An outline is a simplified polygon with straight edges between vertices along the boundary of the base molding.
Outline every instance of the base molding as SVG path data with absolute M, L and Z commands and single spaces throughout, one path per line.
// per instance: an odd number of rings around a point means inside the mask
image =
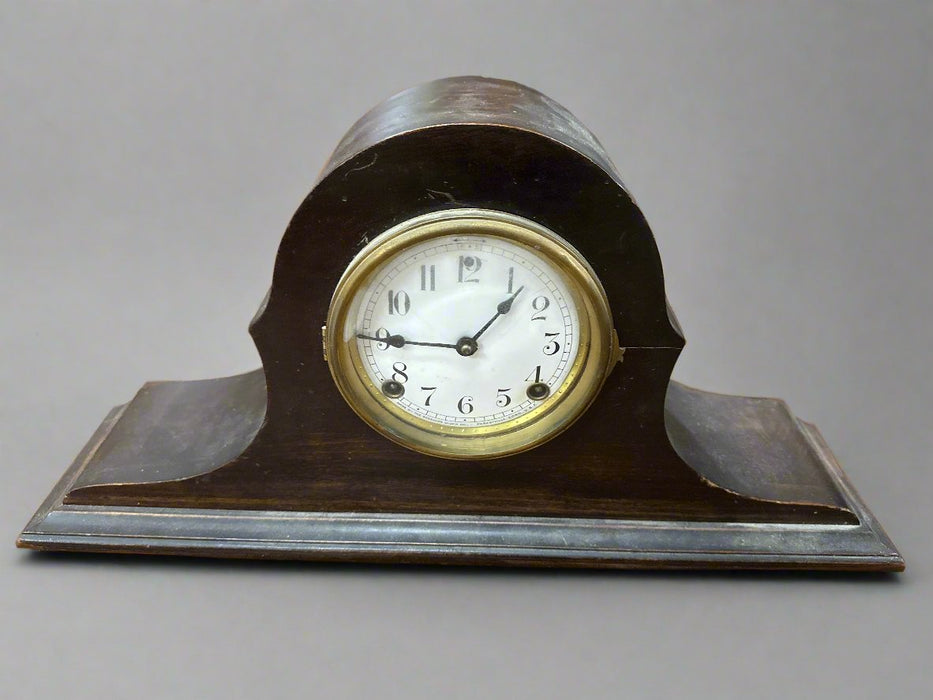
M 325 560 L 459 565 L 550 566 L 608 568 L 713 568 L 899 571 L 904 569 L 904 560 L 849 483 L 814 427 L 801 422 L 799 427 L 818 449 L 828 472 L 859 519 L 858 525 L 823 524 L 706 522 L 456 515 L 421 515 L 382 513 L 339 513 L 63 505 L 61 500 L 83 462 L 81 457 L 19 537 L 18 546 L 41 550 L 131 553 L 235 558 Z

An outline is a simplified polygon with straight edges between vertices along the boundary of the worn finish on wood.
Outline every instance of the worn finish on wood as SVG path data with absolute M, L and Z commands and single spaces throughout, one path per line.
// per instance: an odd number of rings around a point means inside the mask
M 220 471 L 203 469 L 213 445 L 202 440 L 198 422 L 185 427 L 173 415 L 203 404 L 203 416 L 213 415 L 218 410 L 212 398 L 221 382 L 231 382 L 231 392 L 244 384 L 244 378 L 148 387 L 130 406 L 127 414 L 146 420 L 147 414 L 133 408 L 140 399 L 153 408 L 146 424 L 127 430 L 119 424 L 105 444 L 101 460 L 95 455 L 65 501 L 70 504 L 91 504 L 196 507 L 416 513 L 522 514 L 544 516 L 792 522 L 857 522 L 829 481 L 820 482 L 806 459 L 764 459 L 773 444 L 760 437 L 743 452 L 728 453 L 722 445 L 730 431 L 702 434 L 703 444 L 690 446 L 692 456 L 718 452 L 729 463 L 745 463 L 750 475 L 740 487 L 748 499 L 714 486 L 686 465 L 668 443 L 661 414 L 653 427 L 646 419 L 628 424 L 611 418 L 630 414 L 648 416 L 642 404 L 624 401 L 628 397 L 647 397 L 649 387 L 636 381 L 645 376 L 634 357 L 618 368 L 592 409 L 563 436 L 535 450 L 500 460 L 463 463 L 432 458 L 395 446 L 365 426 L 335 396 L 324 431 L 311 442 L 295 441 L 261 458 L 249 460 L 252 449 Z M 172 442 L 151 441 L 143 452 L 133 434 L 159 431 L 164 421 L 176 426 Z M 697 411 L 689 404 L 673 401 L 668 421 L 680 425 L 697 423 Z M 119 485 L 108 484 L 114 463 L 137 466 L 123 471 Z M 796 496 L 806 505 L 763 503 L 757 499 Z M 781 492 L 782 484 L 811 484 L 809 492 Z M 713 473 L 716 465 L 697 459 L 697 464 Z M 169 480 L 149 485 L 154 472 Z M 678 388 L 671 395 L 678 396 L 686 389 Z
M 850 568 L 895 568 L 882 538 L 810 436 L 779 402 L 709 395 L 668 382 L 684 341 L 665 295 L 661 263 L 651 230 L 597 140 L 568 112 L 540 94 L 513 83 L 468 78 L 434 82 L 394 97 L 365 116 L 346 136 L 292 220 L 280 245 L 271 290 L 251 327 L 264 369 L 237 378 L 146 386 L 72 476 L 24 546 L 104 549 L 228 555 L 612 566 L 659 565 L 824 566 Z M 334 287 L 350 259 L 378 233 L 420 214 L 461 207 L 501 210 L 536 221 L 570 241 L 592 265 L 605 288 L 624 355 L 588 412 L 561 436 L 529 452 L 490 461 L 447 461 L 406 450 L 369 429 L 342 400 L 323 361 L 320 332 Z M 280 517 L 312 536 L 333 518 L 413 514 L 437 522 L 456 515 L 493 537 L 488 518 L 518 518 L 518 529 L 502 534 L 505 549 L 490 552 L 484 535 L 468 543 L 440 542 L 435 550 L 376 527 L 377 539 L 365 547 L 283 544 L 272 535 L 254 549 L 210 544 L 207 513 L 257 512 L 256 521 L 228 515 L 230 526 Z M 540 526 L 542 519 L 554 519 L 536 537 L 572 519 L 600 522 L 567 554 L 543 553 L 515 533 Z M 135 530 L 167 510 L 186 517 L 195 545 L 160 544 Z M 655 541 L 643 534 L 665 522 L 741 524 L 741 538 L 727 527 L 674 527 L 669 540 Z M 58 531 L 41 535 L 42 528 L 83 519 L 96 533 L 83 540 Z M 613 541 L 606 556 L 585 553 L 591 536 L 612 538 L 613 527 L 635 539 Z M 830 528 L 813 552 L 798 550 L 812 526 Z M 871 545 L 861 551 L 844 533 L 860 533 Z M 720 539 L 703 540 L 699 532 L 726 532 Z M 833 546 L 850 552 L 833 560 Z M 693 531 L 695 550 L 683 543 Z M 101 517 L 117 529 L 108 535 Z M 481 547 L 466 557 L 464 547 Z
M 222 509 L 188 509 L 130 506 L 62 506 L 61 499 L 75 477 L 93 461 L 93 452 L 122 415 L 117 409 L 20 536 L 21 546 L 43 549 L 221 557 L 521 566 L 593 566 L 613 568 L 793 568 L 877 571 L 899 571 L 904 561 L 850 485 L 815 428 L 795 420 L 777 400 L 715 396 L 721 414 L 738 418 L 711 446 L 700 439 L 699 449 L 710 448 L 732 460 L 747 459 L 749 449 L 760 459 L 775 462 L 773 468 L 782 478 L 804 482 L 827 479 L 857 519 L 858 525 L 667 521 L 438 514 L 299 512 Z M 761 435 L 750 434 L 748 425 L 757 425 L 781 434 L 794 434 L 809 452 L 807 458 L 786 460 L 781 447 L 763 445 Z M 688 422 L 709 395 L 676 385 Z
M 668 379 L 684 342 L 666 302 L 660 261 L 650 228 L 592 136 L 566 112 L 556 112 L 544 97 L 511 84 L 466 81 L 407 92 L 363 119 L 338 149 L 324 176 L 294 216 L 281 244 L 269 299 L 251 329 L 263 360 L 268 391 L 266 422 L 246 452 L 219 470 L 184 480 L 156 484 L 108 485 L 92 471 L 66 499 L 71 504 L 173 505 L 178 507 L 277 508 L 294 510 L 501 514 L 554 516 L 853 522 L 831 495 L 814 505 L 760 503 L 714 487 L 673 451 L 665 430 L 664 405 Z M 341 399 L 322 360 L 320 329 L 336 282 L 354 254 L 379 232 L 419 214 L 455 207 L 477 207 L 508 211 L 537 221 L 570 241 L 593 266 L 606 289 L 625 356 L 590 410 L 564 436 L 530 452 L 490 462 L 449 462 L 412 452 L 389 442 L 364 426 Z M 177 479 L 192 473 L 190 466 L 179 464 Z

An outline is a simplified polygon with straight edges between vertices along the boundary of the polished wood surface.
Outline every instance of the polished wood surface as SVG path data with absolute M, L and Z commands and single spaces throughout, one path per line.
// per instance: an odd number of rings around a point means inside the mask
M 404 94 L 366 116 L 345 138 L 318 184 L 298 209 L 281 242 L 269 297 L 250 328 L 263 361 L 265 395 L 253 389 L 216 404 L 206 420 L 231 420 L 224 410 L 240 412 L 239 436 L 259 430 L 242 453 L 205 471 L 205 460 L 176 459 L 154 480 L 128 461 L 120 478 L 91 463 L 65 498 L 65 503 L 212 508 L 623 518 L 723 521 L 852 523 L 858 521 L 830 483 L 814 485 L 806 498 L 768 486 L 768 474 L 745 480 L 745 494 L 714 483 L 718 464 L 698 458 L 689 465 L 670 442 L 667 425 L 683 426 L 675 408 L 664 409 L 670 375 L 684 342 L 666 299 L 661 264 L 651 230 L 596 140 L 570 115 L 536 93 L 510 82 L 463 79 L 440 85 L 432 83 Z M 503 210 L 537 221 L 570 241 L 593 266 L 607 292 L 624 355 L 590 410 L 562 436 L 529 452 L 493 461 L 455 462 L 414 453 L 384 439 L 366 426 L 340 398 L 323 359 L 320 331 L 336 281 L 357 251 L 380 232 L 413 216 L 460 206 Z M 185 436 L 162 436 L 169 451 Z M 111 454 L 128 447 L 115 434 Z M 201 430 L 194 419 L 189 430 Z

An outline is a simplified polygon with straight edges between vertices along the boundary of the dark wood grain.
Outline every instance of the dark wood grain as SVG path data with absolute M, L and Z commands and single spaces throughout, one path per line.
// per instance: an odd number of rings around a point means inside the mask
M 701 464 L 688 465 L 672 446 L 666 427 L 665 401 L 671 372 L 684 342 L 666 299 L 660 257 L 649 226 L 596 141 L 577 121 L 535 92 L 476 79 L 452 89 L 428 88 L 412 91 L 366 116 L 345 139 L 318 183 L 298 209 L 280 244 L 269 298 L 250 328 L 262 359 L 267 396 L 246 398 L 237 410 L 249 414 L 248 424 L 262 426 L 243 453 L 207 473 L 181 460 L 171 478 L 148 483 L 132 477 L 105 482 L 93 465 L 65 498 L 65 503 L 203 508 L 420 513 L 448 513 L 722 521 L 852 523 L 858 521 L 829 486 L 807 502 L 764 500 L 747 485 L 744 495 L 715 485 Z M 367 427 L 342 400 L 323 361 L 320 332 L 334 287 L 347 264 L 366 242 L 394 225 L 417 215 L 459 207 L 477 207 L 505 211 L 532 219 L 566 238 L 590 261 L 606 289 L 625 356 L 588 412 L 562 436 L 529 452 L 493 461 L 449 461 L 418 454 L 391 443 Z M 455 108 L 468 104 L 465 94 L 483 109 Z

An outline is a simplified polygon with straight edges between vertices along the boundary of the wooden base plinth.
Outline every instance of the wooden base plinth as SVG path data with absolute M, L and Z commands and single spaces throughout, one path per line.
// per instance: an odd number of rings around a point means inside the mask
M 24 530 L 17 546 L 41 550 L 128 553 L 240 558 L 471 565 L 615 568 L 687 568 L 810 569 L 901 571 L 905 561 L 850 484 L 815 427 L 774 410 L 779 401 L 710 395 L 685 389 L 698 400 L 725 401 L 735 405 L 749 419 L 749 411 L 772 422 L 785 415 L 783 426 L 770 425 L 775 440 L 803 439 L 813 462 L 782 465 L 781 477 L 813 480 L 817 468 L 858 522 L 852 524 L 833 522 L 760 522 L 543 517 L 449 513 L 338 512 L 65 504 L 67 495 L 126 414 L 124 406 L 112 412 Z M 747 488 L 759 477 L 763 491 L 773 487 L 769 473 L 736 464 Z M 769 454 L 793 454 L 767 438 Z M 732 437 L 747 446 L 747 434 Z

